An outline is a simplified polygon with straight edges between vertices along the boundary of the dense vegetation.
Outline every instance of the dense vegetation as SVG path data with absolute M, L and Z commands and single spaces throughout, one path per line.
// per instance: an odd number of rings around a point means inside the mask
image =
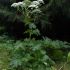
M 70 18 L 70 4 L 69 0 L 44 0 L 44 3 L 40 4 L 39 8 L 31 8 L 32 6 L 28 8 L 28 7 L 32 1 L 37 1 L 35 0 L 4 0 L 0 0 L 0 70 L 70 70 L 69 68 L 70 62 L 70 36 L 69 32 L 70 28 L 69 26 Z M 22 1 L 26 3 L 26 6 L 21 6 L 17 8 L 18 7 L 13 7 L 15 6 L 11 4 L 15 2 L 19 3 L 19 1 Z
M 67 48 L 70 48 L 69 43 L 60 41 L 58 40 L 54 41 L 50 39 L 46 38 L 43 40 L 37 40 L 31 39 L 33 40 L 28 39 L 20 40 L 15 41 L 4 36 L 3 38 L 1 35 L 0 40 L 0 70 L 4 70 L 2 69 L 9 70 L 41 70 L 39 69 L 46 70 L 62 70 L 60 69 L 65 68 L 66 65 L 69 64 L 70 60 L 70 52 L 68 55 L 69 50 L 68 52 Z M 55 66 L 59 64 L 57 63 L 61 63 L 62 62 L 64 63 L 58 66 L 60 67 L 57 66 Z M 65 67 L 64 65 L 65 63 Z

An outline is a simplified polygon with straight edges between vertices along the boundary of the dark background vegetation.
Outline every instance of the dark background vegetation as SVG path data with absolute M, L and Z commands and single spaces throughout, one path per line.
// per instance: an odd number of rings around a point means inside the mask
M 70 1 L 68 0 L 44 0 L 45 3 L 43 7 L 42 8 L 42 15 L 41 15 L 37 17 L 41 17 L 37 20 L 36 24 L 41 33 L 41 36 L 38 37 L 41 38 L 44 36 L 46 36 L 53 39 L 56 39 L 68 41 L 70 42 Z M 10 37 L 13 37 L 17 39 L 25 38 L 25 35 L 22 33 L 25 31 L 25 27 L 23 22 L 22 21 L 19 17 L 20 17 L 20 13 L 15 11 L 15 9 L 13 8 L 11 8 L 11 4 L 14 2 L 23 1 L 21 0 L 0 0 L 0 35 L 6 34 L 7 35 Z

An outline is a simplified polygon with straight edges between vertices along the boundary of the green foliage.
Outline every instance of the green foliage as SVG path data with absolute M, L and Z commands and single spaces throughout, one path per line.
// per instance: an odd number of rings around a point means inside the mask
M 70 51 L 68 54 L 67 61 L 70 62 Z
M 25 39 L 25 40 L 21 42 L 22 41 L 17 41 L 14 46 L 13 54 L 11 55 L 14 55 L 10 58 L 12 58 L 11 61 L 10 66 L 11 64 L 12 69 L 17 69 L 15 68 L 20 69 L 21 68 L 23 70 L 23 69 L 28 70 L 26 69 L 31 70 L 40 70 L 40 68 L 43 70 L 43 69 L 46 70 L 48 70 L 46 69 L 50 66 L 48 65 L 54 62 L 48 57 L 50 56 L 46 55 L 46 52 L 43 47 L 41 43 L 38 41 L 27 39 Z
M 28 70 L 53 70 L 56 68 L 52 66 L 56 65 L 54 64 L 58 61 L 56 59 L 59 59 L 59 61 L 68 59 L 66 58 L 64 58 L 64 56 L 67 57 L 67 52 L 65 56 L 65 51 L 64 53 L 61 49 L 61 48 L 65 48 L 66 49 L 65 47 L 67 43 L 65 45 L 65 42 L 60 41 L 57 41 L 57 43 L 58 43 L 60 47 L 59 47 L 56 45 L 56 41 L 52 40 L 48 38 L 47 38 L 43 40 L 28 39 L 24 39 L 23 41 L 18 40 L 18 41 L 11 40 L 6 37 L 3 36 L 3 38 L 1 35 L 0 40 L 0 58 L 1 56 L 0 61 L 0 69 L 3 70 L 1 69 L 12 70 L 17 70 L 15 69 L 20 70 L 25 70 L 23 69 Z M 69 43 L 68 45 L 68 49 L 70 47 Z M 60 42 L 63 44 L 61 46 Z M 49 51 L 47 50 L 50 49 Z M 68 56 L 69 58 L 69 53 Z M 55 60 L 57 61 L 55 61 L 53 60 Z

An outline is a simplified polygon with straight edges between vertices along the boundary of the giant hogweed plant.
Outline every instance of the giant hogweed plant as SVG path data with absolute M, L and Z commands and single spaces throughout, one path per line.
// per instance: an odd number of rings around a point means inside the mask
M 52 58 L 58 58 L 59 55 L 60 57 L 64 54 L 61 54 L 60 50 L 55 50 L 55 54 L 56 53 L 55 55 L 54 53 L 51 58 L 48 55 L 48 51 L 46 51 L 50 48 L 56 49 L 64 47 L 62 48 L 65 48 L 70 47 L 65 41 L 64 43 L 61 41 L 54 41 L 50 39 L 45 38 L 44 40 L 39 40 L 31 39 L 31 37 L 33 34 L 39 35 L 39 31 L 34 23 L 35 23 L 36 18 L 41 12 L 40 7 L 42 6 L 40 5 L 44 3 L 43 0 L 32 1 L 28 0 L 24 0 L 24 1 L 16 3 L 14 3 L 10 6 L 16 8 L 18 8 L 16 9 L 22 13 L 23 21 L 26 24 L 24 25 L 30 27 L 24 32 L 29 34 L 29 38 L 30 38 L 29 40 L 28 38 L 23 40 L 24 41 L 17 41 L 15 42 L 17 43 L 13 43 L 16 41 L 7 40 L 9 38 L 5 37 L 8 38 L 6 39 L 2 37 L 0 39 L 0 70 L 63 70 L 61 69 L 65 67 L 64 66 L 68 63 L 69 60 L 70 62 L 70 53 L 68 54 L 68 58 L 66 62 L 58 69 L 53 66 L 54 62 L 50 59 Z M 49 52 L 51 52 L 50 54 L 52 54 L 52 52 L 49 49 Z M 60 59 L 62 59 L 61 57 Z
M 16 3 L 14 3 L 10 6 L 18 9 L 16 10 L 19 11 L 20 11 L 22 15 L 22 19 L 25 24 L 26 27 L 27 25 L 28 29 L 23 33 L 29 34 L 29 38 L 31 38 L 32 35 L 39 35 L 40 33 L 35 24 L 36 18 L 42 11 L 40 10 L 41 4 L 44 4 L 44 1 L 42 0 L 32 1 L 28 0 L 24 0 L 24 1 Z
M 51 44 L 51 40 L 47 39 L 42 41 L 43 40 L 39 40 L 31 39 L 32 35 L 39 35 L 40 33 L 35 24 L 36 19 L 38 15 L 42 12 L 40 8 L 42 3 L 43 5 L 44 3 L 44 1 L 42 0 L 32 1 L 28 0 L 24 0 L 24 1 L 16 3 L 14 3 L 10 6 L 18 9 L 16 10 L 19 11 L 20 11 L 22 15 L 22 19 L 25 24 L 26 28 L 27 27 L 29 28 L 23 33 L 25 33 L 29 34 L 29 38 L 25 39 L 22 41 L 15 41 L 17 42 L 12 45 L 14 46 L 10 48 L 13 48 L 8 52 L 10 52 L 9 56 L 10 54 L 10 62 L 9 66 L 7 70 L 9 69 L 10 70 L 56 70 L 55 66 L 54 68 L 53 65 L 54 63 L 48 55 L 45 49 L 48 47 L 54 47 L 58 46 L 59 48 L 59 43 L 56 42 L 56 45 L 53 41 Z M 9 47 L 8 48 L 9 50 Z
M 25 41 L 17 41 L 14 45 L 14 49 L 11 51 L 14 51 L 10 54 L 13 55 L 11 57 L 11 61 L 10 65 L 9 70 L 52 70 L 52 68 L 50 66 L 53 62 L 46 53 L 46 51 L 45 51 L 43 46 L 42 45 L 42 41 L 38 40 L 40 41 L 33 39 L 31 39 L 32 35 L 39 35 L 40 33 L 35 24 L 36 18 L 42 11 L 40 10 L 41 4 L 44 4 L 44 1 L 42 0 L 32 1 L 28 0 L 24 0 L 24 1 L 16 3 L 14 3 L 10 6 L 18 9 L 16 10 L 19 11 L 22 13 L 23 23 L 24 21 L 26 28 L 28 25 L 28 29 L 23 33 L 25 33 L 29 34 L 29 38 L 25 39 L 23 40 Z

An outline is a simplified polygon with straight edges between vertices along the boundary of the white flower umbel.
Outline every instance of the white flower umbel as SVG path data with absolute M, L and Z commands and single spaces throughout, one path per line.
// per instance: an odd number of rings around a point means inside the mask
M 40 3 L 43 3 L 44 5 L 44 1 L 42 0 L 36 0 Z
M 18 2 L 18 6 L 25 6 L 25 3 L 23 2 Z
M 16 3 L 14 3 L 10 6 L 13 7 L 17 7 L 19 5 Z
M 29 5 L 29 8 L 38 8 L 38 6 L 36 5 Z
M 32 4 L 30 5 L 37 5 L 37 7 L 40 3 L 38 1 L 34 1 L 30 3 Z
M 18 2 L 18 5 L 23 5 L 23 2 Z
M 25 3 L 23 2 L 17 2 L 19 3 L 14 3 L 10 6 L 13 7 L 18 7 L 19 6 L 24 7 L 25 5 Z

